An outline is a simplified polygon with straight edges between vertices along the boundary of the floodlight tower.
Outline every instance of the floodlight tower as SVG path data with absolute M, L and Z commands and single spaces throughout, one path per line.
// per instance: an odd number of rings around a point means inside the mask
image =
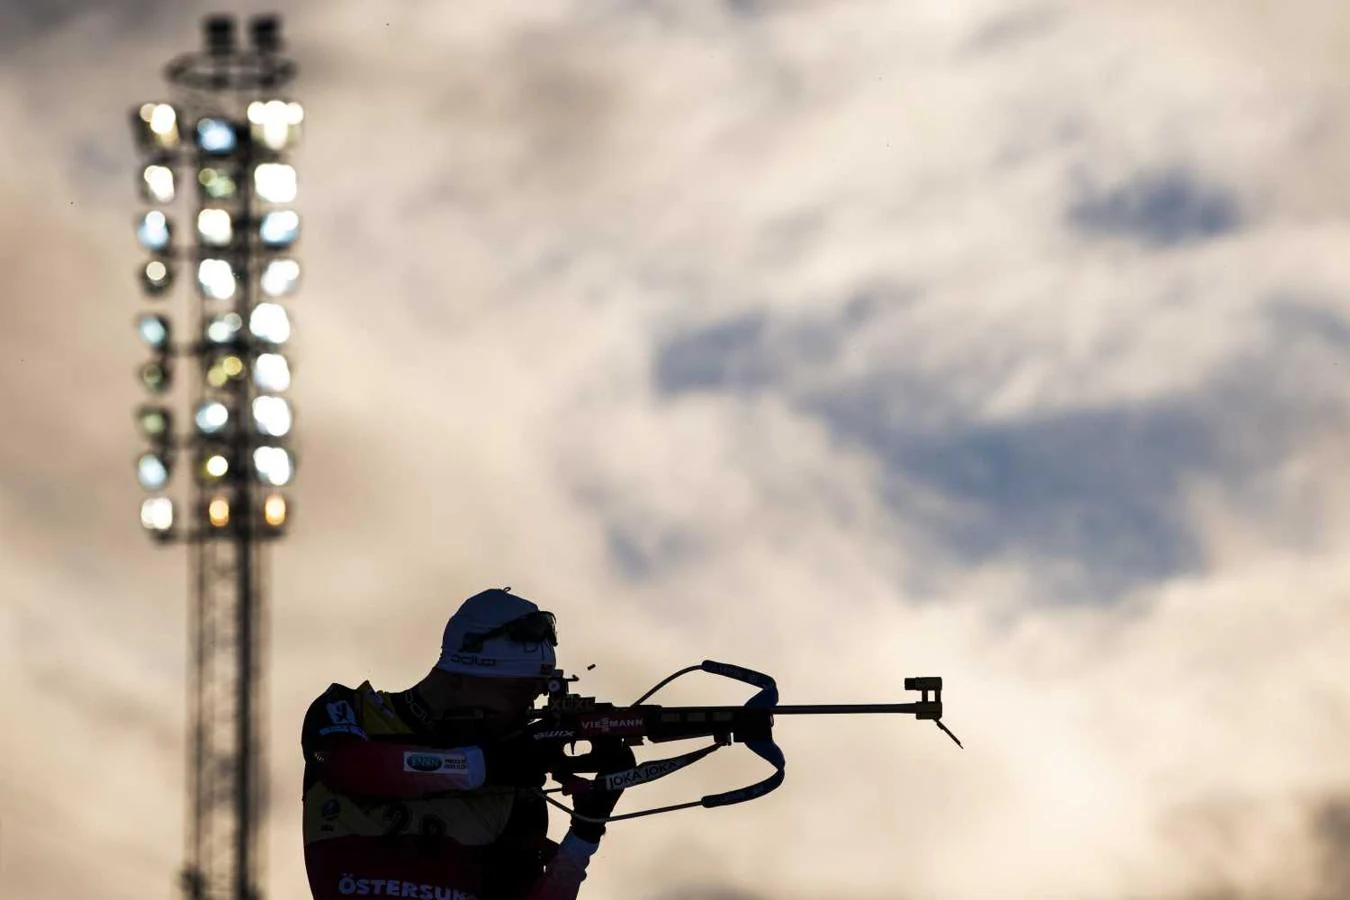
M 204 19 L 204 49 L 176 57 L 163 71 L 173 96 L 136 107 L 130 117 L 140 156 L 139 177 L 143 207 L 136 234 L 149 256 L 139 274 L 148 302 L 163 306 L 181 281 L 190 285 L 185 327 L 177 331 L 164 310 L 142 312 L 136 326 L 154 356 L 139 369 L 151 399 L 135 412 L 149 447 L 137 460 L 138 479 L 149 494 L 141 506 L 142 525 L 158 543 L 185 542 L 191 549 L 188 822 L 180 883 L 186 900 L 259 900 L 261 811 L 266 801 L 261 710 L 265 617 L 262 549 L 285 532 L 289 509 L 283 489 L 292 480 L 290 365 L 284 353 L 292 329 L 284 300 L 297 286 L 301 267 L 291 254 L 299 232 L 295 170 L 286 158 L 299 137 L 303 108 L 281 93 L 297 73 L 294 63 L 283 57 L 279 16 L 254 16 L 249 22 L 249 47 L 240 47 L 234 18 L 215 14 Z M 187 400 L 186 416 L 176 416 L 168 403 L 176 395 Z M 173 206 L 181 200 L 186 217 L 178 221 Z M 189 376 L 178 390 L 179 369 Z

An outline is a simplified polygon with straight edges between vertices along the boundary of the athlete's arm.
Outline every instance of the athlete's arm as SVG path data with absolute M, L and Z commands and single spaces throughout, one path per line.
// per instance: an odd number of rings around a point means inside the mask
M 335 683 L 309 707 L 302 728 L 302 750 L 314 778 L 343 794 L 396 798 L 416 798 L 443 792 L 473 790 L 484 784 L 486 769 L 482 749 L 475 746 L 440 749 L 421 747 L 414 744 L 372 741 L 361 726 L 356 710 L 354 691 Z
M 521 900 L 576 900 L 591 857 L 598 850 L 598 845 L 585 842 L 568 833 L 563 839 L 541 877 Z
M 538 882 L 525 895 L 523 900 L 575 900 L 586 875 L 586 870 L 606 829 L 603 820 L 608 820 L 624 791 L 588 790 L 576 796 L 573 806 L 573 817 L 568 831 Z M 595 764 L 597 775 L 631 769 L 635 764 L 633 750 L 621 739 L 591 740 L 592 752 L 586 756 Z

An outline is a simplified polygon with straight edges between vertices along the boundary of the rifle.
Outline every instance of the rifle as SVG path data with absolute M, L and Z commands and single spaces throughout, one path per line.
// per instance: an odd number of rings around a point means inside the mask
M 530 712 L 527 733 L 537 742 L 618 741 L 633 747 L 644 742 L 660 743 L 710 736 L 714 743 L 676 757 L 643 762 L 627 770 L 597 775 L 593 782 L 569 777 L 564 787 L 541 790 L 547 802 L 575 816 L 575 812 L 546 794 L 560 792 L 570 794 L 592 789 L 615 791 L 654 781 L 686 767 L 731 743 L 742 743 L 776 769 L 765 779 L 742 788 L 702 797 L 698 800 L 592 820 L 615 821 L 699 806 L 710 808 L 742 803 L 766 795 L 784 782 L 786 759 L 771 735 L 775 716 L 797 715 L 910 714 L 920 720 L 931 720 L 961 748 L 961 743 L 942 722 L 941 677 L 906 677 L 903 688 L 921 693 L 919 702 L 885 704 L 779 705 L 776 682 L 768 675 L 728 663 L 705 660 L 700 665 L 685 667 L 662 680 L 631 705 L 622 707 L 569 692 L 569 685 L 579 679 L 557 668 L 547 680 L 547 705 Z M 699 706 L 667 707 L 643 702 L 675 679 L 697 670 L 747 683 L 760 690 L 742 706 Z M 587 771 L 586 755 L 564 759 L 571 764 L 555 775 Z

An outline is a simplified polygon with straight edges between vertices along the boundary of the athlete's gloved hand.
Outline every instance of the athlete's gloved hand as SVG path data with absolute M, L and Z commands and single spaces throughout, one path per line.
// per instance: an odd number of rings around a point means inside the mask
M 530 729 L 502 740 L 482 745 L 485 767 L 485 783 L 492 785 L 536 787 L 543 787 L 547 780 L 548 773 L 563 755 L 562 747 L 553 741 L 537 741 Z
M 611 815 L 623 793 L 622 789 L 610 791 L 601 789 L 604 775 L 632 768 L 636 765 L 635 755 L 630 747 L 620 739 L 593 739 L 591 752 L 585 755 L 587 771 L 595 770 L 595 789 L 574 795 L 574 815 L 570 824 L 570 832 L 578 838 L 597 845 L 607 829 L 603 822 L 588 822 L 577 815 L 603 819 Z

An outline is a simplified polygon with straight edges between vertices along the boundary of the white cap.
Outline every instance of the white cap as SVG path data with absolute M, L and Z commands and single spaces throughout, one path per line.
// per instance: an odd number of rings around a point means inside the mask
M 503 634 L 494 635 L 483 642 L 481 649 L 470 651 L 462 649 L 464 638 L 469 635 L 486 633 L 499 626 L 540 610 L 536 604 L 502 589 L 489 589 L 468 598 L 450 618 L 444 629 L 441 655 L 435 667 L 445 671 L 482 677 L 518 678 L 547 676 L 555 670 L 556 662 L 554 648 L 546 641 L 535 643 L 520 643 Z

